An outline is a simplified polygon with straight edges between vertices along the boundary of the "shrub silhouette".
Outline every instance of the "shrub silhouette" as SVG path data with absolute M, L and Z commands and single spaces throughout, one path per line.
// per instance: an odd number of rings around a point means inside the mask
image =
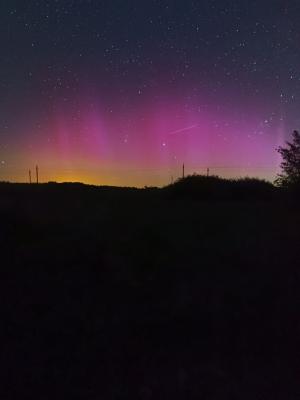
M 256 200 L 270 199 L 274 196 L 276 188 L 272 184 L 263 180 L 253 178 L 233 179 L 224 179 L 217 176 L 206 176 L 194 174 L 178 180 L 173 184 L 166 187 L 165 189 L 168 194 L 175 197 L 200 199 L 203 200 Z

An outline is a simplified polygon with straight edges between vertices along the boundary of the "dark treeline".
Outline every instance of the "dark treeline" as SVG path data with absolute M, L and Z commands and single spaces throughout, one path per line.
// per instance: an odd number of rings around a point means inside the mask
M 0 194 L 2 194 L 2 202 L 11 195 L 10 201 L 18 201 L 16 196 L 25 194 L 26 193 L 30 196 L 45 196 L 47 201 L 53 196 L 59 195 L 60 201 L 74 194 L 76 198 L 75 203 L 82 198 L 89 198 L 96 203 L 108 200 L 117 201 L 121 203 L 128 200 L 142 198 L 146 200 L 154 198 L 165 199 L 187 199 L 203 201 L 211 200 L 218 201 L 235 201 L 288 200 L 297 200 L 297 194 L 300 193 L 300 185 L 294 184 L 287 187 L 275 185 L 268 181 L 254 178 L 227 179 L 216 176 L 209 176 L 193 174 L 179 179 L 173 183 L 162 188 L 154 187 L 137 188 L 133 187 L 122 187 L 89 185 L 75 182 L 62 183 L 50 182 L 42 184 L 17 184 L 6 182 L 0 182 Z
M 294 190 L 276 187 L 267 182 L 252 179 L 226 180 L 215 177 L 190 176 L 162 189 L 150 188 L 145 189 L 98 187 L 79 184 L 0 184 L 0 220 L 1 266 L 0 270 L 1 344 L 1 374 L 0 397 L 6 400 L 20 398 L 29 392 L 31 398 L 46 399 L 164 399 L 297 399 L 299 395 L 299 335 L 300 273 L 299 237 L 300 215 Z

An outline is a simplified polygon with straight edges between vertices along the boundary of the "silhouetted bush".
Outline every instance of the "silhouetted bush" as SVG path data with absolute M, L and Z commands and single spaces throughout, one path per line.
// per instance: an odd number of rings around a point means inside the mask
M 182 179 L 180 179 L 173 184 L 166 187 L 164 191 L 173 197 L 197 199 L 198 200 L 220 200 L 224 201 L 235 200 L 265 200 L 274 198 L 277 189 L 270 183 L 262 180 L 251 178 L 245 178 L 236 180 L 219 178 L 218 176 L 212 176 L 192 175 Z

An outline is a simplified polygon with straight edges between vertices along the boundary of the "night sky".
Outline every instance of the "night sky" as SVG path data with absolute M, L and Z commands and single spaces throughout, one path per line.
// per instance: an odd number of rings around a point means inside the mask
M 164 185 L 181 174 L 181 164 L 185 163 L 187 173 L 204 173 L 209 166 L 211 173 L 226 177 L 251 176 L 273 179 L 278 169 L 279 159 L 275 149 L 285 141 L 294 129 L 300 128 L 300 2 L 296 0 L 282 1 L 272 0 L 219 0 L 194 1 L 114 0 L 106 1 L 94 0 L 8 1 L 2 0 L 0 4 L 1 55 L 0 74 L 0 180 L 27 181 L 28 169 L 38 164 L 42 181 L 82 181 L 88 183 L 119 185 Z

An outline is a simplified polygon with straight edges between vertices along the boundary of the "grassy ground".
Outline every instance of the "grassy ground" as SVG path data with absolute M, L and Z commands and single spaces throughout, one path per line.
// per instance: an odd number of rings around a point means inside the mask
M 300 399 L 299 373 L 300 368 L 299 271 L 300 262 L 299 243 L 300 214 L 297 205 L 276 195 L 258 196 L 250 201 L 240 196 L 206 196 L 205 202 L 198 196 L 181 196 L 181 190 L 144 190 L 88 187 L 80 185 L 0 185 L 1 288 L 0 292 L 2 313 L 1 356 L 4 369 L 2 373 L 1 398 L 6 399 L 25 397 L 44 399 L 62 398 L 115 399 Z

